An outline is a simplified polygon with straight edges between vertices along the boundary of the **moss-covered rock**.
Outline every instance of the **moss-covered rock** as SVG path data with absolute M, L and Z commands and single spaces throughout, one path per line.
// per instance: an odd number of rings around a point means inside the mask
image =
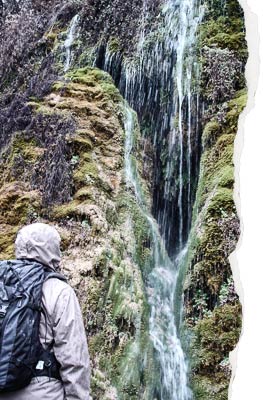
M 205 122 L 202 134 L 202 152 L 199 179 L 195 201 L 186 267 L 187 272 L 184 285 L 185 300 L 184 304 L 187 346 L 191 361 L 191 382 L 195 400 L 227 400 L 231 370 L 228 357 L 238 342 L 241 329 L 241 308 L 234 290 L 234 284 L 230 283 L 231 271 L 228 257 L 235 248 L 239 235 L 239 225 L 233 198 L 234 175 L 233 154 L 234 142 L 238 126 L 238 119 L 246 104 L 247 96 L 243 80 L 238 71 L 242 70 L 246 56 L 244 37 L 244 24 L 240 8 L 234 0 L 225 2 L 223 15 L 217 14 L 217 8 L 222 11 L 222 4 L 215 1 L 208 2 L 208 11 L 200 28 L 200 43 L 203 67 L 202 78 L 210 80 L 202 90 L 207 103 L 207 111 L 204 117 Z M 224 75 L 224 84 L 219 84 L 220 79 L 215 66 L 217 62 Z M 235 78 L 228 85 L 232 73 Z M 234 57 L 238 60 L 236 64 Z
M 231 269 L 227 258 L 234 249 L 239 236 L 239 228 L 233 198 L 234 170 L 233 165 L 233 144 L 239 115 L 245 104 L 245 92 L 237 93 L 237 96 L 227 104 L 225 122 L 220 125 L 215 121 L 209 122 L 203 132 L 203 139 L 204 151 L 202 155 L 199 181 L 194 211 L 193 227 L 190 236 L 190 243 L 187 263 L 189 267 L 185 282 L 185 315 L 191 339 L 190 352 L 193 364 L 192 384 L 196 400 L 214 399 L 218 400 L 227 399 L 230 372 L 229 363 L 227 363 L 227 374 L 224 368 L 229 352 L 233 350 L 239 338 L 241 327 L 240 306 L 236 295 L 227 291 L 225 304 L 221 306 L 221 293 L 231 275 Z
M 193 386 L 196 398 L 202 400 L 209 399 L 228 400 L 228 382 L 231 372 L 229 360 L 229 352 L 232 351 L 239 339 L 241 328 L 240 304 L 226 304 L 216 308 L 210 315 L 205 317 L 197 323 L 194 329 L 191 351 L 192 351 L 192 360 Z
M 92 396 L 94 400 L 120 398 L 124 400 L 137 399 L 139 395 L 152 380 L 153 352 L 148 335 L 148 307 L 144 291 L 143 268 L 149 256 L 145 247 L 149 229 L 147 221 L 135 200 L 132 191 L 127 190 L 124 175 L 124 161 L 123 100 L 109 75 L 97 69 L 87 67 L 72 71 L 54 83 L 50 92 L 41 99 L 31 98 L 27 104 L 32 113 L 30 126 L 23 131 L 15 133 L 2 152 L 0 190 L 0 258 L 13 258 L 15 236 L 20 226 L 31 221 L 41 221 L 56 224 L 62 238 L 63 258 L 62 268 L 76 290 L 80 300 L 88 336 L 92 367 Z M 61 191 L 67 190 L 68 196 L 51 196 L 48 202 L 42 201 L 50 185 L 56 190 Z M 146 362 L 142 360 L 146 348 L 148 357 Z M 152 399 L 150 392 L 144 400 Z M 142 373 L 141 365 L 145 362 L 145 368 Z M 139 141 L 139 130 L 135 138 Z
M 68 244 L 64 257 L 64 270 L 71 278 L 73 284 L 79 291 L 87 327 L 93 369 L 92 386 L 93 399 L 105 399 L 118 396 L 123 399 L 136 399 L 146 382 L 141 370 L 143 348 L 146 344 L 148 317 L 141 269 L 147 256 L 142 257 L 145 247 L 148 225 L 133 197 L 132 193 L 127 192 L 123 173 L 124 139 L 122 110 L 124 102 L 109 76 L 101 71 L 89 67 L 69 72 L 63 86 L 57 83 L 53 86 L 54 94 L 48 95 L 44 103 L 56 110 L 66 110 L 73 113 L 76 120 L 76 131 L 67 137 L 67 143 L 72 149 L 71 165 L 73 170 L 72 177 L 74 188 L 71 201 L 54 207 L 51 215 L 54 220 L 68 224 L 69 228 L 73 224 L 72 234 L 75 238 Z M 150 366 L 151 360 L 150 354 L 152 350 L 150 345 L 146 371 Z M 147 380 L 153 379 L 149 372 Z M 130 373 L 124 373 L 128 369 Z
M 124 160 L 123 99 L 108 74 L 85 65 L 103 65 L 106 57 L 110 57 L 110 69 L 117 83 L 121 80 L 122 68 L 128 56 L 136 62 L 140 61 L 136 54 L 132 54 L 140 38 L 142 2 L 126 2 L 121 8 L 119 0 L 112 0 L 111 8 L 104 0 L 87 4 L 78 1 L 68 2 L 60 9 L 51 9 L 52 2 L 31 2 L 32 13 L 17 4 L 11 19 L 6 18 L 0 28 L 4 38 L 0 60 L 1 88 L 8 89 L 1 97 L 1 110 L 0 215 L 0 254 L 3 259 L 13 257 L 13 244 L 17 230 L 25 223 L 39 220 L 57 225 L 62 237 L 63 270 L 76 290 L 81 303 L 90 348 L 92 367 L 92 396 L 94 400 L 151 400 L 156 396 L 151 389 L 157 372 L 148 329 L 149 312 L 143 282 L 151 267 L 151 243 L 148 221 L 135 198 L 133 188 L 126 189 L 123 170 Z M 246 52 L 243 14 L 237 0 L 205 0 L 206 12 L 199 31 L 199 46 L 202 69 L 200 82 L 194 82 L 193 86 L 200 89 L 200 100 L 204 105 L 205 112 L 198 124 L 204 123 L 200 176 L 194 211 L 187 264 L 188 270 L 185 285 L 185 301 L 186 321 L 192 345 L 193 373 L 192 382 L 196 400 L 226 400 L 229 375 L 227 355 L 237 342 L 240 326 L 238 300 L 229 283 L 231 272 L 227 257 L 234 248 L 239 232 L 239 226 L 232 195 L 233 185 L 233 147 L 238 117 L 246 102 L 243 77 Z M 154 29 L 163 17 L 161 11 L 162 2 L 155 0 L 148 3 L 147 17 L 142 21 L 145 34 L 144 53 L 158 42 L 162 44 L 164 29 L 160 32 Z M 78 13 L 80 17 L 78 36 L 72 44 L 70 71 L 64 76 L 65 41 L 70 20 Z M 134 143 L 132 162 L 142 174 L 139 146 Z M 144 155 L 149 158 L 147 178 L 152 181 L 153 143 Z M 159 153 L 164 165 L 168 156 L 167 144 L 165 140 Z M 160 92 L 160 106 L 166 105 L 170 97 Z M 146 108 L 147 121 L 151 119 L 153 101 Z M 153 75 L 142 80 L 147 88 Z M 138 128 L 135 133 L 135 142 L 139 143 L 140 136 Z M 197 152 L 198 143 L 193 141 L 192 153 Z M 146 205 L 150 206 L 149 197 L 145 186 Z M 144 123 L 145 133 L 150 130 L 149 124 Z M 159 86 L 159 75 L 153 85 Z M 175 180 L 175 192 L 180 183 Z
M 199 44 L 201 71 L 201 90 L 208 106 L 206 111 L 208 118 L 213 118 L 215 114 L 224 112 L 224 102 L 229 102 L 234 96 L 236 91 L 240 90 L 245 86 L 244 71 L 245 64 L 248 56 L 246 42 L 243 12 L 237 0 L 221 2 L 216 0 L 207 0 L 204 5 L 205 9 L 203 20 L 199 27 Z
M 1 209 L 0 218 L 0 257 L 3 259 L 13 258 L 14 254 L 14 243 L 16 234 L 19 229 L 35 215 L 37 215 L 40 208 L 40 200 L 41 198 L 39 192 L 31 190 L 28 185 L 20 181 L 5 184 L 0 189 L 0 211 Z
M 235 19 L 228 16 L 221 16 L 216 19 L 209 19 L 205 21 L 201 24 L 200 31 L 200 36 L 201 46 L 215 47 L 223 49 L 226 48 L 234 51 L 238 53 L 243 57 L 246 53 L 245 52 L 246 47 L 244 25 L 242 19 L 238 18 Z
M 32 172 L 32 168 L 37 161 L 44 153 L 44 149 L 40 147 L 36 140 L 33 138 L 27 138 L 23 132 L 17 132 L 13 137 L 11 143 L 7 148 L 3 150 L 1 155 L 0 170 L 0 183 L 15 181 L 19 179 L 23 180 L 24 182 L 30 180 L 30 176 Z

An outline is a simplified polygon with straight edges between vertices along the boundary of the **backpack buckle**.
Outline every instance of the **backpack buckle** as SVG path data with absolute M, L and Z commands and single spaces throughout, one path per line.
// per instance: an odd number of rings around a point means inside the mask
M 1 304 L 0 307 L 0 318 L 4 318 L 7 312 L 8 305 Z

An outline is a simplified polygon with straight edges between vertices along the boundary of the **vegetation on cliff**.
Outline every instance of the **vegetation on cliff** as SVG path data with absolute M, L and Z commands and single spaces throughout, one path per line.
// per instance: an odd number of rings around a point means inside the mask
M 147 224 L 136 203 L 132 192 L 127 192 L 123 168 L 124 159 L 123 102 L 109 75 L 97 69 L 86 68 L 79 70 L 74 70 L 61 80 L 54 82 L 52 91 L 42 99 L 32 99 L 27 103 L 31 110 L 31 121 L 24 131 L 14 133 L 8 145 L 2 152 L 0 201 L 1 205 L 1 230 L 0 234 L 1 258 L 12 258 L 14 254 L 14 239 L 18 229 L 24 224 L 36 221 L 52 222 L 61 233 L 63 249 L 63 270 L 77 291 L 82 305 L 89 343 L 93 370 L 92 385 L 93 399 L 117 399 L 117 388 L 123 399 L 137 399 L 141 378 L 142 349 L 149 347 L 149 360 L 144 372 L 144 387 L 154 378 L 146 370 L 151 369 L 151 349 L 147 334 L 148 316 L 141 270 L 147 256 L 143 244 L 147 235 Z M 125 360 L 128 356 L 133 365 L 129 373 L 124 373 Z
M 134 85 L 134 100 L 146 105 L 138 114 L 141 127 L 137 123 L 132 157 L 141 175 L 148 209 L 154 203 L 155 216 L 163 207 L 165 194 L 171 201 L 170 233 L 177 232 L 178 215 L 171 212 L 179 206 L 176 200 L 180 183 L 178 176 L 173 180 L 169 194 L 165 193 L 170 134 L 166 129 L 162 138 L 151 137 L 152 127 L 156 125 L 159 132 L 166 115 L 170 112 L 169 79 L 158 76 L 157 72 L 141 68 L 138 47 L 144 37 L 144 52 L 152 56 L 154 48 L 165 49 L 164 9 L 162 0 L 153 0 L 147 5 L 141 0 L 130 3 L 113 0 L 110 6 L 105 0 L 69 1 L 49 0 L 45 2 L 27 0 L 0 2 L 0 107 L 0 152 L 0 259 L 14 257 L 14 240 L 18 229 L 26 223 L 41 221 L 54 224 L 61 233 L 63 250 L 63 270 L 76 290 L 82 306 L 91 355 L 93 400 L 151 400 L 159 395 L 153 392 L 158 366 L 149 334 L 149 307 L 146 289 L 147 277 L 151 267 L 151 240 L 148 221 L 141 208 L 133 188 L 127 187 L 124 172 L 125 123 L 124 100 L 117 87 L 125 73 L 138 76 L 139 86 Z M 238 341 L 241 328 L 241 308 L 235 290 L 228 258 L 235 247 L 239 234 L 239 223 L 233 199 L 234 174 L 233 149 L 239 116 L 246 104 L 244 69 L 247 55 L 243 14 L 237 0 L 204 0 L 204 16 L 198 30 L 198 61 L 200 69 L 199 81 L 195 83 L 192 125 L 196 125 L 196 137 L 192 139 L 192 198 L 197 187 L 192 219 L 192 225 L 185 264 L 186 273 L 184 285 L 184 315 L 191 369 L 191 382 L 195 400 L 226 400 L 231 371 L 228 356 Z M 69 69 L 65 70 L 66 51 L 65 43 L 72 18 L 77 15 L 79 22 L 70 49 Z M 112 76 L 93 66 L 104 67 L 107 60 Z M 173 161 L 172 175 L 178 170 L 178 154 Z M 188 107 L 184 98 L 183 114 L 187 119 Z M 185 172 L 181 177 L 186 188 L 188 178 Z M 157 67 L 157 71 L 168 74 L 171 70 Z M 131 61 L 137 68 L 126 69 Z M 187 161 L 183 159 L 183 168 L 187 168 Z M 179 120 L 175 118 L 174 127 L 178 126 Z
M 244 78 L 244 65 L 247 55 L 245 43 L 244 23 L 242 11 L 237 2 L 225 1 L 223 5 L 213 1 L 209 3 L 203 23 L 200 28 L 200 44 L 202 68 L 202 92 L 206 106 L 202 136 L 202 155 L 200 165 L 200 172 L 189 244 L 189 251 L 187 261 L 187 272 L 184 286 L 185 296 L 185 322 L 191 342 L 188 350 L 191 355 L 193 388 L 196 399 L 205 399 L 226 400 L 228 396 L 228 388 L 231 372 L 228 353 L 233 350 L 238 342 L 241 330 L 241 309 L 235 289 L 228 257 L 234 251 L 239 235 L 239 223 L 233 198 L 234 177 L 233 153 L 235 136 L 238 128 L 238 119 L 246 104 L 246 92 Z

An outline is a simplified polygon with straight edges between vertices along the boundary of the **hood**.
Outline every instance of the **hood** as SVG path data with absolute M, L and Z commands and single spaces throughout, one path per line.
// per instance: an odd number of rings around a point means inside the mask
M 15 242 L 16 254 L 16 259 L 25 259 L 34 260 L 39 262 L 49 267 L 54 270 L 58 268 L 61 259 L 60 244 L 61 239 L 59 234 L 55 228 L 47 224 L 41 223 L 35 223 L 24 227 L 19 231 Z

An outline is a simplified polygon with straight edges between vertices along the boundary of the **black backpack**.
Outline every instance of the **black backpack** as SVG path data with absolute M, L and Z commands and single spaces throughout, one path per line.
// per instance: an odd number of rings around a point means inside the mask
M 43 349 L 39 339 L 39 329 L 41 313 L 42 289 L 43 284 L 47 279 L 55 277 L 62 280 L 66 280 L 63 276 L 54 272 L 48 270 L 41 264 L 37 262 L 25 260 L 13 260 L 9 261 L 0 261 L 0 393 L 15 391 L 27 386 L 33 377 L 41 375 L 37 372 L 47 373 L 43 370 L 47 368 L 49 376 L 58 377 L 59 365 L 53 366 L 56 362 L 55 357 L 48 351 Z M 51 369 L 55 372 L 52 376 Z

